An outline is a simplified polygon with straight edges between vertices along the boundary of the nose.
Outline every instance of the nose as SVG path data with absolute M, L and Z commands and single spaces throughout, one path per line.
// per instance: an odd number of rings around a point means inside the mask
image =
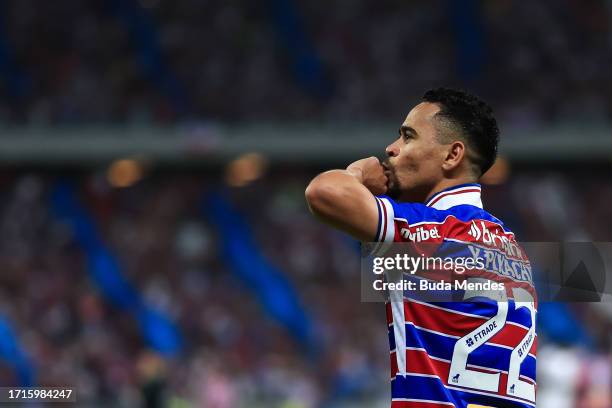
M 393 143 L 387 146 L 385 150 L 386 154 L 390 157 L 394 157 L 398 156 L 399 152 L 399 147 L 396 140 L 396 142 Z

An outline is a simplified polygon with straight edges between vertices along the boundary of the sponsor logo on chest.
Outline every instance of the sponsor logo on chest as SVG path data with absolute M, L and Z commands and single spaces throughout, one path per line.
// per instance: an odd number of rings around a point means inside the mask
M 407 239 L 413 242 L 419 242 L 426 241 L 430 239 L 437 239 L 441 238 L 437 227 L 428 227 L 420 226 L 412 231 L 408 228 L 401 228 L 400 232 L 403 238 Z

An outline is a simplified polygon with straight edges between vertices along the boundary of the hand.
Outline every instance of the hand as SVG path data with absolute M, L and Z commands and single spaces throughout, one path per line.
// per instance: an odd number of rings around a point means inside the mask
M 385 194 L 387 191 L 387 185 L 388 179 L 380 162 L 375 156 L 370 157 L 358 160 L 352 163 L 347 167 L 347 171 L 358 179 L 372 194 L 377 195 Z

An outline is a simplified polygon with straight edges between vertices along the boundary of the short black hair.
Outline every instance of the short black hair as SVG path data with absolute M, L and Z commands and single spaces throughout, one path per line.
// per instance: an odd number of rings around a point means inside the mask
M 497 156 L 499 133 L 497 122 L 493 115 L 493 110 L 488 104 L 478 97 L 465 91 L 447 88 L 435 88 L 427 91 L 423 96 L 422 101 L 439 105 L 440 111 L 435 115 L 445 119 L 452 126 L 457 128 L 463 138 L 467 141 L 468 147 L 473 149 L 472 161 L 479 168 L 482 176 L 493 164 Z

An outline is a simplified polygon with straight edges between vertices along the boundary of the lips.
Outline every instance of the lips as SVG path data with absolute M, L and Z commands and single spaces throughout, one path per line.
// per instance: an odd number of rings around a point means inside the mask
M 383 172 L 386 176 L 388 176 L 392 174 L 393 172 L 391 165 L 386 161 L 384 162 L 382 162 Z

